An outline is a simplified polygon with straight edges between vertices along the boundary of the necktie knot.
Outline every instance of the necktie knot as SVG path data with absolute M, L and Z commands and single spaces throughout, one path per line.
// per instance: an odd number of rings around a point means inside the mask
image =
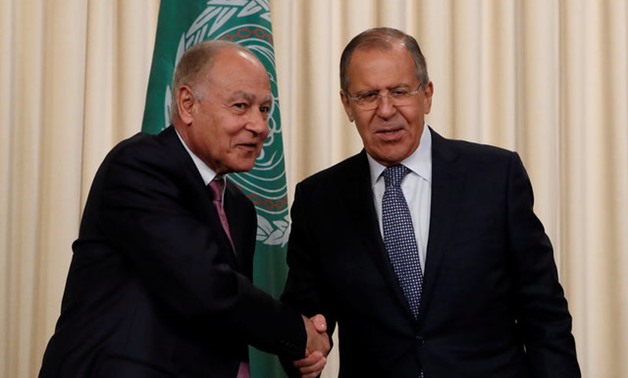
M 410 169 L 403 165 L 399 164 L 392 166 L 388 167 L 384 170 L 382 174 L 384 178 L 386 188 L 391 187 L 389 186 L 396 187 L 400 187 L 401 183 L 405 177 L 410 171 Z
M 215 201 L 222 202 L 223 182 L 223 180 L 221 179 L 216 178 L 209 183 L 209 186 L 213 196 L 213 201 Z

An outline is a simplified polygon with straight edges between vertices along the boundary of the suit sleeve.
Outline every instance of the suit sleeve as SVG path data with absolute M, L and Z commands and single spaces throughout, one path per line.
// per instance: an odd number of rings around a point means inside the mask
M 211 205 L 209 197 L 203 197 L 203 191 L 195 192 L 179 166 L 157 146 L 148 144 L 124 149 L 114 156 L 103 176 L 102 202 L 99 210 L 101 226 L 115 249 L 121 251 L 138 273 L 146 288 L 171 316 L 179 317 L 181 322 L 199 321 L 208 327 L 210 334 L 213 326 L 222 333 L 233 332 L 260 349 L 294 359 L 303 357 L 306 337 L 301 315 L 294 309 L 275 300 L 269 295 L 255 287 L 248 278 L 235 270 L 225 259 L 226 254 L 216 242 L 207 220 L 200 217 L 194 207 Z M 254 209 L 251 204 L 250 218 L 255 219 Z
M 317 206 L 316 201 L 308 198 L 302 184 L 298 184 L 295 191 L 295 198 L 291 210 L 291 217 L 292 221 L 287 256 L 287 262 L 289 269 L 287 280 L 281 299 L 285 303 L 292 305 L 308 317 L 318 314 L 324 314 L 327 325 L 327 332 L 331 341 L 336 322 L 335 317 L 326 302 L 330 297 L 324 293 L 325 288 L 324 283 L 320 281 L 321 262 L 315 251 L 320 247 L 310 233 L 312 229 L 310 222 L 313 216 L 307 212 L 308 206 Z M 289 377 L 299 377 L 298 371 L 294 369 L 290 361 L 282 359 L 284 369 Z
M 302 310 L 306 315 L 311 316 L 322 311 L 322 297 L 321 288 L 317 280 L 316 268 L 320 265 L 314 253 L 316 241 L 309 234 L 309 228 L 307 227 L 308 217 L 305 213 L 307 201 L 303 199 L 303 194 L 301 185 L 297 185 L 294 202 L 291 211 L 292 223 L 287 256 L 287 263 L 290 268 L 286 285 L 282 299 L 293 304 Z
M 517 308 L 518 316 L 517 320 L 521 327 L 532 376 L 537 377 L 580 377 L 580 372 L 576 356 L 574 339 L 571 332 L 572 321 L 562 287 L 559 282 L 551 244 L 540 221 L 533 212 L 533 195 L 530 182 L 519 156 L 515 152 L 511 159 L 508 184 L 508 227 L 518 289 Z

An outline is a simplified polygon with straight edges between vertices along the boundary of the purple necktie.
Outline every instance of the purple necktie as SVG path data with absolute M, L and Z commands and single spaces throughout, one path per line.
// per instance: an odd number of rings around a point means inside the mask
M 222 179 L 216 178 L 210 182 L 209 186 L 212 192 L 213 196 L 213 203 L 219 215 L 220 220 L 223 228 L 229 240 L 234 252 L 235 252 L 234 244 L 232 239 L 228 222 L 224 209 L 222 200 L 223 188 L 224 183 Z

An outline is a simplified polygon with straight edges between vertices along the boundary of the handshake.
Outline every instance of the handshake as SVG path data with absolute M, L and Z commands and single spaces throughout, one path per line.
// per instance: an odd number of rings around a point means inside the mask
M 325 366 L 327 360 L 326 358 L 331 348 L 329 337 L 327 333 L 326 318 L 322 315 L 318 314 L 310 318 L 303 316 L 303 320 L 305 325 L 307 336 L 307 341 L 305 354 L 305 358 L 293 362 L 294 367 L 297 368 L 302 378 L 313 378 L 319 376 Z

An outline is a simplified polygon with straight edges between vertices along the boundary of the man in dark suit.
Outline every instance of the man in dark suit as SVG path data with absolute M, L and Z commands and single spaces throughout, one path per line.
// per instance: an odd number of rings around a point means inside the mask
M 74 252 L 57 327 L 44 355 L 40 377 L 101 377 L 105 378 L 174 377 L 248 377 L 248 344 L 288 359 L 300 359 L 311 351 L 321 370 L 329 343 L 327 335 L 316 330 L 325 319 L 319 316 L 310 320 L 291 307 L 277 301 L 251 284 L 253 254 L 256 236 L 256 217 L 253 205 L 239 189 L 225 178 L 225 173 L 251 170 L 269 132 L 268 117 L 272 99 L 268 75 L 263 66 L 249 50 L 234 43 L 213 41 L 198 44 L 185 53 L 176 69 L 173 87 L 173 125 L 157 135 L 139 134 L 118 144 L 106 157 L 94 179 L 83 216 L 78 240 L 73 245 Z M 228 221 L 223 225 L 220 214 L 223 209 Z M 217 187 L 214 195 L 207 186 Z
M 345 47 L 340 66 L 342 103 L 350 120 L 355 123 L 364 145 L 364 151 L 298 183 L 291 212 L 292 225 L 288 251 L 289 276 L 282 299 L 306 314 L 324 313 L 330 334 L 338 322 L 340 377 L 454 378 L 575 377 L 580 377 L 567 303 L 557 275 L 551 244 L 533 210 L 533 197 L 530 183 L 518 154 L 499 148 L 443 138 L 424 123 L 432 102 L 433 86 L 428 77 L 425 60 L 415 39 L 391 28 L 375 28 L 359 34 Z M 396 191 L 392 172 L 401 172 L 402 200 Z M 297 363 L 307 366 L 307 357 Z

